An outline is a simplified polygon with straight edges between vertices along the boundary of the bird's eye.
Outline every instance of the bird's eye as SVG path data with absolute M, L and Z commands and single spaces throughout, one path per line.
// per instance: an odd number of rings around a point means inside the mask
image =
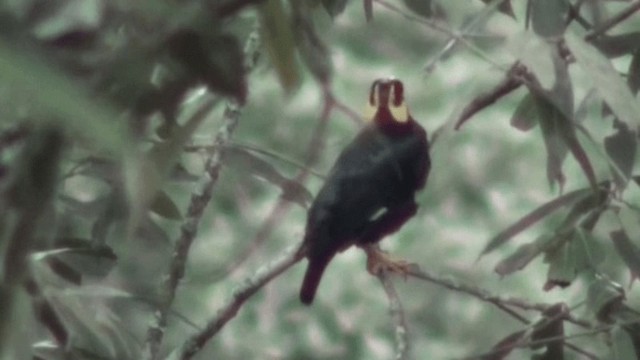
M 372 85 L 370 91 L 369 98 L 366 105 L 363 116 L 364 116 L 365 120 L 369 121 L 373 121 L 374 118 L 380 104 L 380 94 L 379 96 L 380 87 L 379 80 L 376 80 Z
M 403 85 L 400 81 L 394 80 L 391 86 L 390 93 L 388 99 L 388 106 L 391 113 L 395 121 L 400 122 L 405 122 L 409 119 L 408 109 L 404 100 L 404 92 Z

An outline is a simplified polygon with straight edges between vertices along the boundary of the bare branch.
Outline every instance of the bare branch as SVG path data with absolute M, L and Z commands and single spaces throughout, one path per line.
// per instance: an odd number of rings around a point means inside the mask
M 381 282 L 389 300 L 389 309 L 390 315 L 395 332 L 396 352 L 395 360 L 405 360 L 409 358 L 410 350 L 410 343 L 408 337 L 408 330 L 405 313 L 391 278 L 383 271 L 376 275 Z
M 240 115 L 240 106 L 236 103 L 228 103 L 224 113 L 223 124 L 216 135 L 202 176 L 196 187 L 197 191 L 192 194 L 186 217 L 181 227 L 179 237 L 175 244 L 173 257 L 168 271 L 161 286 L 160 297 L 160 304 L 153 323 L 148 330 L 144 353 L 144 359 L 156 359 L 167 324 L 167 319 L 174 300 L 177 287 L 183 277 L 191 245 L 197 234 L 198 228 L 205 209 L 212 197 L 213 191 L 222 167 L 222 150 L 228 143 L 230 138 L 238 123 Z M 255 63 L 259 45 L 258 33 L 256 28 L 249 37 L 245 49 L 245 59 L 247 63 L 245 67 L 249 70 Z M 207 116 L 211 109 L 212 103 L 204 105 L 194 116 Z
M 183 360 L 191 358 L 235 316 L 245 301 L 252 296 L 267 283 L 285 271 L 304 257 L 304 253 L 300 251 L 301 242 L 286 249 L 278 258 L 267 265 L 257 270 L 254 275 L 246 279 L 233 293 L 229 300 L 216 314 L 207 324 L 203 330 L 193 335 L 180 347 L 167 357 L 167 360 Z
M 625 20 L 636 12 L 640 10 L 640 1 L 636 1 L 628 7 L 617 14 L 613 16 L 586 35 L 585 40 L 591 41 L 603 34 L 607 31 L 615 26 Z

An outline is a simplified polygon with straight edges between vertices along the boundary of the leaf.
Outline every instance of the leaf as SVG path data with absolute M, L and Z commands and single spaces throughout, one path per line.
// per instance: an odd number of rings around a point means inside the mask
M 0 34 L 0 80 L 14 92 L 28 94 L 28 103 L 23 104 L 35 114 L 29 117 L 32 121 L 57 124 L 81 139 L 88 139 L 95 147 L 120 157 L 124 155 L 130 149 L 129 145 L 133 143 L 117 110 L 108 105 L 97 100 L 92 92 L 74 81 L 60 70 L 55 68 L 45 61 L 46 57 L 36 53 L 28 53 L 24 47 L 19 48 L 12 45 Z
M 567 145 L 562 134 L 561 128 L 566 120 L 563 114 L 552 104 L 545 99 L 538 96 L 536 98 L 536 105 L 539 116 L 539 121 L 542 132 L 547 153 L 547 178 L 550 186 L 557 182 L 562 190 L 565 182 L 565 177 L 562 170 L 562 165 L 568 152 Z
M 434 14 L 433 6 L 433 2 L 430 0 L 402 0 L 408 9 L 419 15 L 427 18 L 431 18 Z
M 162 191 L 157 191 L 156 196 L 150 205 L 149 210 L 165 218 L 173 220 L 182 220 L 182 215 L 180 211 L 176 205 L 166 192 Z
M 616 133 L 608 136 L 604 139 L 604 146 L 607 154 L 613 163 L 610 168 L 614 181 L 619 189 L 624 189 L 632 174 L 636 158 L 637 144 L 637 133 L 629 129 L 625 123 L 614 120 L 614 125 L 617 129 Z
M 45 260 L 50 267 L 52 262 L 57 266 L 64 266 L 64 268 L 58 268 L 55 273 L 70 281 L 75 283 L 74 277 L 77 275 L 83 276 L 104 277 L 113 269 L 117 261 L 117 256 L 109 246 L 105 245 L 97 245 L 93 242 L 89 240 L 67 238 L 69 239 L 59 239 L 56 243 L 59 247 L 51 250 L 38 252 L 32 255 L 35 260 Z M 80 279 L 77 279 L 78 284 Z
M 593 45 L 599 49 L 604 55 L 610 58 L 613 58 L 633 53 L 640 49 L 640 32 L 632 32 L 616 35 L 603 35 L 598 37 L 591 41 Z
M 510 123 L 513 127 L 521 131 L 525 132 L 530 130 L 535 127 L 538 123 L 538 116 L 536 104 L 534 97 L 530 92 L 523 97 L 511 118 Z
M 586 269 L 594 268 L 604 260 L 603 250 L 593 238 L 591 234 L 579 227 L 578 227 L 567 233 L 555 243 L 560 243 L 560 247 L 555 247 L 556 244 L 550 244 L 550 249 L 545 255 L 544 261 L 549 264 L 547 279 L 544 289 L 546 292 L 556 286 L 565 287 L 571 284 L 575 278 L 577 274 Z
M 566 26 L 565 23 L 565 17 L 569 8 L 565 1 L 549 0 L 530 0 L 531 10 L 531 21 L 534 32 L 542 37 L 557 37 L 563 34 Z
M 620 229 L 609 233 L 610 237 L 614 245 L 615 250 L 631 272 L 632 276 L 632 279 L 636 279 L 640 277 L 640 247 L 632 241 L 624 230 Z
M 322 4 L 328 13 L 331 17 L 335 17 L 341 14 L 345 9 L 348 0 L 322 0 Z
M 614 326 L 611 332 L 611 339 L 610 354 L 608 359 L 615 360 L 620 360 L 637 359 L 639 354 L 637 354 L 634 345 L 634 339 L 630 336 L 629 332 L 625 330 L 622 326 Z
M 622 287 L 618 284 L 602 276 L 599 276 L 590 284 L 587 295 L 587 307 L 590 312 L 594 314 L 595 318 L 602 322 L 609 323 L 620 305 L 623 303 L 625 297 L 625 293 Z
M 182 29 L 171 35 L 166 42 L 169 54 L 180 63 L 185 71 L 192 76 L 206 83 L 211 91 L 234 97 L 242 104 L 246 100 L 247 92 L 244 65 L 244 56 L 240 45 L 236 37 L 226 34 L 211 34 L 201 33 L 192 29 Z
M 615 115 L 622 121 L 626 123 L 629 128 L 637 128 L 640 124 L 640 102 L 637 101 L 611 64 L 609 60 L 576 35 L 569 33 L 565 35 L 566 44 L 569 48 L 575 57 L 577 62 L 589 76 L 600 95 L 607 103 Z
M 498 6 L 498 11 L 502 12 L 502 13 L 511 17 L 515 19 L 515 14 L 512 8 L 511 1 L 512 0 L 502 0 Z M 482 2 L 486 4 L 490 4 L 492 0 L 482 0 Z
M 273 165 L 259 157 L 239 147 L 229 147 L 224 150 L 224 161 L 226 165 L 241 170 L 245 171 L 255 176 L 263 179 L 281 188 L 283 192 L 283 198 L 296 203 L 305 209 L 313 199 L 311 193 L 301 184 L 282 175 Z
M 629 66 L 627 78 L 627 83 L 632 94 L 637 94 L 640 89 L 640 50 L 637 50 L 633 56 Z
M 545 251 L 554 241 L 556 239 L 556 235 L 552 234 L 543 234 L 531 243 L 522 245 L 512 254 L 498 263 L 494 269 L 495 272 L 501 276 L 506 276 L 516 271 L 521 270 L 539 255 Z
M 260 16 L 261 30 L 262 37 L 270 59 L 277 73 L 280 83 L 288 94 L 300 83 L 300 77 L 295 57 L 295 49 L 292 31 L 291 30 L 291 24 L 283 8 L 282 0 L 267 0 L 258 6 Z
M 329 54 L 329 50 L 317 31 L 310 12 L 311 10 L 306 2 L 292 1 L 295 34 L 295 38 L 298 49 L 302 59 L 317 81 L 327 86 L 331 79 L 333 71 L 332 60 Z
M 564 348 L 564 322 L 565 314 L 570 313 L 568 308 L 563 302 L 549 307 L 543 313 L 544 317 L 535 324 L 531 337 L 531 342 L 535 343 L 537 342 L 542 343 L 531 346 L 534 350 L 542 347 L 546 347 L 545 353 L 536 357 L 536 360 L 560 360 L 564 359 L 563 346 Z
M 573 203 L 591 192 L 589 189 L 581 189 L 563 195 L 541 206 L 528 214 L 491 239 L 485 247 L 481 254 L 481 256 L 494 250 L 505 243 L 516 235 L 528 228 L 560 208 Z

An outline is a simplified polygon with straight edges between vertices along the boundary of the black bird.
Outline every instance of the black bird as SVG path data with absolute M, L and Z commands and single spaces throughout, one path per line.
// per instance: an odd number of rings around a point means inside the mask
M 301 250 L 305 251 L 309 262 L 300 292 L 300 300 L 307 305 L 312 303 L 322 275 L 328 264 L 335 255 L 353 245 L 364 247 L 369 257 L 369 271 L 374 272 L 375 262 L 396 270 L 406 264 L 394 263 L 372 246 L 386 236 L 396 231 L 417 212 L 417 205 L 414 199 L 415 192 L 424 187 L 430 168 L 429 146 L 426 132 L 409 114 L 404 98 L 404 89 L 401 81 L 394 79 L 377 79 L 371 86 L 365 118 L 371 121 L 341 153 L 309 210 L 304 241 Z

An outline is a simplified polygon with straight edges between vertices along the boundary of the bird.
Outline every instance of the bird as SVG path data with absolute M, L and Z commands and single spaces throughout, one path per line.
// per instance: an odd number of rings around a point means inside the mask
M 309 208 L 301 250 L 309 261 L 300 291 L 300 301 L 306 305 L 312 304 L 323 274 L 327 266 L 336 254 L 354 245 L 364 249 L 368 257 L 368 270 L 374 274 L 381 269 L 407 271 L 405 262 L 395 261 L 379 249 L 377 243 L 385 237 L 397 231 L 416 214 L 418 206 L 415 200 L 415 193 L 425 187 L 431 164 L 427 132 L 410 114 L 404 98 L 404 84 L 396 78 L 382 78 L 374 81 L 371 86 L 364 116 L 367 123 L 355 138 L 339 154 L 324 183 Z

